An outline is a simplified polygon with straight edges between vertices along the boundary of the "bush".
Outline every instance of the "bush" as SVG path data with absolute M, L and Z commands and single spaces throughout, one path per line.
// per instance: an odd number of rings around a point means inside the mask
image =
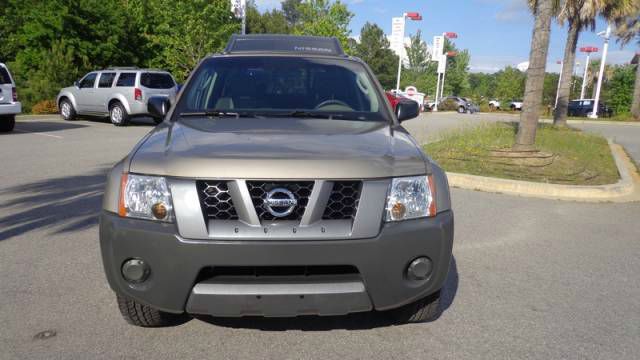
M 38 102 L 32 106 L 31 110 L 32 114 L 54 114 L 58 113 L 57 105 L 56 105 L 55 101 L 51 100 L 43 100 L 39 102 Z
M 457 102 L 455 100 L 451 99 L 446 99 L 438 105 L 438 110 L 441 111 L 457 111 L 459 106 Z

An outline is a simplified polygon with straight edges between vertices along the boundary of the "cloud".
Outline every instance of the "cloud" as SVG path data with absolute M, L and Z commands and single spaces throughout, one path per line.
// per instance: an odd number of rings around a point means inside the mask
M 500 22 L 515 22 L 523 20 L 529 16 L 529 9 L 526 0 L 473 0 L 479 6 L 485 6 L 497 9 L 494 16 L 494 19 Z
M 518 64 L 523 62 L 528 59 L 516 56 L 505 56 L 479 55 L 471 57 L 470 70 L 472 72 L 476 72 L 493 73 L 501 70 L 508 66 L 514 67 Z

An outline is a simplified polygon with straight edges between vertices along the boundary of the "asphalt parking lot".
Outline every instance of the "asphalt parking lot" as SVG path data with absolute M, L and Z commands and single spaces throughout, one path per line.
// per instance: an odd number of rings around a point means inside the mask
M 638 359 L 640 344 L 640 203 L 614 204 L 590 204 L 523 198 L 454 189 L 452 193 L 456 222 L 454 259 L 444 293 L 444 312 L 436 322 L 392 327 L 366 315 L 324 318 L 312 317 L 289 319 L 227 319 L 199 318 L 173 328 L 143 329 L 127 325 L 121 317 L 103 273 L 98 244 L 97 223 L 105 171 L 124 156 L 143 135 L 152 129 L 151 121 L 120 129 L 98 119 L 63 122 L 57 116 L 18 120 L 15 133 L 0 135 L 0 275 L 0 359 L 188 359 L 192 358 L 235 359 L 259 358 L 272 359 L 494 359 L 498 358 L 575 359 Z M 470 122 L 494 119 L 485 115 L 429 114 L 407 123 L 407 128 L 422 139 L 433 139 L 446 129 Z M 636 161 L 640 159 L 640 127 L 589 125 L 588 130 L 615 137 L 631 151 Z M 55 331 L 55 336 L 36 336 L 43 331 Z

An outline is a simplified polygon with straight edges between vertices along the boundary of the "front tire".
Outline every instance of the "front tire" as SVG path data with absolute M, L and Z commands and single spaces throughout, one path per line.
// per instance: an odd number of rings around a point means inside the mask
M 123 105 L 119 102 L 115 102 L 110 106 L 109 111 L 109 117 L 112 124 L 116 126 L 126 126 L 129 121 L 129 116 L 126 110 Z
M 65 99 L 60 102 L 59 106 L 60 110 L 60 114 L 64 120 L 70 121 L 75 119 L 77 115 L 77 114 L 72 104 L 68 99 Z
M 174 314 L 161 311 L 146 305 L 141 304 L 133 300 L 117 295 L 117 301 L 119 309 L 123 317 L 129 324 L 142 327 L 162 327 L 176 325 L 186 322 L 189 318 L 183 314 Z
M 462 114 L 466 112 L 465 108 L 462 106 L 461 105 L 458 109 L 458 113 Z
M 15 126 L 15 115 L 8 115 L 10 116 L 0 117 L 0 132 L 12 132 Z
M 437 319 L 441 313 L 440 304 L 441 291 L 438 292 L 396 309 L 390 310 L 389 314 L 392 318 L 393 322 L 397 324 L 418 323 L 432 321 Z

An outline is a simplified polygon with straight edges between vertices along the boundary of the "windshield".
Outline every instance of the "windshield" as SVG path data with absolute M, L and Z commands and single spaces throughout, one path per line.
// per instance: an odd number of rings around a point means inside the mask
M 349 120 L 387 120 L 385 111 L 374 83 L 363 66 L 357 62 L 335 59 L 264 56 L 258 57 L 244 57 L 212 58 L 207 60 L 202 64 L 189 82 L 175 112 L 182 116 L 206 113 L 211 114 L 233 113 L 242 116 L 279 116 L 332 117 Z

